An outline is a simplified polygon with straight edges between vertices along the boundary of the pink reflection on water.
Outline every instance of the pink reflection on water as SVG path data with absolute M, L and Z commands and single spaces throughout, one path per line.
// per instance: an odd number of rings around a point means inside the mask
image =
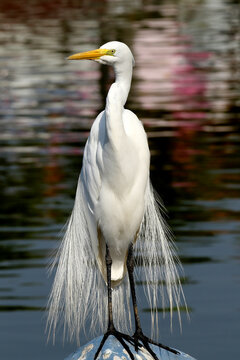
M 209 107 L 209 103 L 206 99 L 207 85 L 207 81 L 204 73 L 200 71 L 194 63 L 207 60 L 211 55 L 206 52 L 194 52 L 189 46 L 185 44 L 185 40 L 179 33 L 179 26 L 177 22 L 173 20 L 164 21 L 162 18 L 150 23 L 150 27 L 156 25 L 160 28 L 142 29 L 137 34 L 134 52 L 135 52 L 137 60 L 137 66 L 135 71 L 137 80 L 135 87 L 137 91 L 136 102 L 139 107 L 145 110 L 159 110 L 171 112 L 173 118 L 177 120 L 195 120 L 191 127 L 197 126 L 199 130 L 199 122 L 206 119 L 206 111 Z M 188 123 L 185 127 L 189 127 Z
M 209 108 L 209 104 L 206 95 L 208 85 L 207 83 L 206 74 L 202 72 L 199 68 L 195 66 L 193 60 L 205 60 L 209 58 L 210 54 L 202 52 L 194 53 L 186 51 L 182 53 L 182 64 L 177 65 L 173 70 L 174 74 L 173 82 L 174 86 L 174 93 L 178 98 L 181 103 L 181 108 L 179 111 L 175 111 L 173 114 L 175 119 L 202 120 L 206 119 L 206 114 L 205 110 Z
M 145 20 L 146 27 L 139 30 L 135 38 L 134 51 L 137 61 L 135 73 L 136 80 L 134 84 L 135 96 L 134 100 L 139 108 L 151 114 L 153 110 L 159 115 L 150 119 L 146 116 L 144 122 L 149 138 L 173 137 L 172 146 L 169 148 L 172 166 L 172 187 L 191 189 L 196 187 L 196 179 L 192 176 L 198 168 L 197 156 L 202 155 L 202 151 L 195 149 L 193 145 L 196 141 L 195 137 L 203 130 L 208 119 L 209 101 L 207 94 L 209 85 L 206 71 L 201 68 L 201 64 L 209 60 L 211 53 L 203 51 L 196 51 L 191 44 L 191 37 L 182 36 L 180 31 L 178 22 L 173 18 L 167 20 L 162 18 L 151 21 Z

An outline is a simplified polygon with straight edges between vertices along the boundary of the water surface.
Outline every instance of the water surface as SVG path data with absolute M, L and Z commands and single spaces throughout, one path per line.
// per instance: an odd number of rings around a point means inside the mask
M 109 69 L 92 62 L 67 62 L 66 57 L 72 53 L 96 48 L 110 40 L 124 41 L 132 48 L 136 62 L 132 86 L 127 107 L 134 111 L 143 122 L 148 135 L 151 152 L 151 177 L 169 212 L 169 222 L 175 234 L 177 246 L 185 271 L 184 289 L 190 311 L 191 322 L 183 312 L 182 334 L 179 329 L 175 313 L 172 334 L 169 325 L 169 316 L 161 320 L 161 342 L 171 345 L 204 360 L 237 358 L 240 328 L 239 323 L 240 199 L 239 71 L 240 59 L 239 5 L 237 1 L 133 1 L 79 2 L 29 0 L 23 3 L 13 0 L 2 0 L 0 6 L 0 195 L 1 204 L 0 221 L 0 357 L 7 360 L 20 359 L 62 359 L 76 348 L 77 344 L 62 344 L 61 331 L 54 346 L 46 343 L 44 311 L 52 280 L 47 278 L 46 267 L 50 252 L 58 246 L 61 230 L 72 209 L 78 175 L 81 167 L 83 149 L 93 120 L 104 107 L 106 94 L 113 77 Z M 149 333 L 149 315 L 147 305 L 143 300 L 140 304 L 144 330 Z M 138 290 L 141 296 L 143 284 L 139 280 Z M 82 335 L 82 343 L 92 337 Z

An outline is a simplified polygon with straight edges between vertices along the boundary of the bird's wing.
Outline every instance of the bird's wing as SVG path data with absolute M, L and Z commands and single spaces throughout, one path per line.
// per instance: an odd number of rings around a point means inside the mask
M 99 171 L 98 160 L 102 155 L 102 148 L 104 139 L 104 135 L 102 123 L 105 116 L 105 112 L 103 111 L 98 115 L 93 124 L 90 133 L 89 137 L 85 146 L 81 173 L 80 180 L 83 186 L 84 192 L 85 197 L 88 208 L 93 215 L 95 205 L 98 199 L 101 186 L 101 179 Z

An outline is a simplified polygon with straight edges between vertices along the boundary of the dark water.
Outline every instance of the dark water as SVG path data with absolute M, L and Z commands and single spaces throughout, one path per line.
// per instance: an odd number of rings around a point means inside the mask
M 108 85 L 112 80 L 112 75 L 107 68 L 92 62 L 68 62 L 64 59 L 72 53 L 96 48 L 110 40 L 125 41 L 131 48 L 135 56 L 136 64 L 128 105 L 142 120 L 148 134 L 152 157 L 152 182 L 164 200 L 169 213 L 169 221 L 173 229 L 186 276 L 184 289 L 190 311 L 191 322 L 183 312 L 183 330 L 181 334 L 175 314 L 172 334 L 169 328 L 169 316 L 161 321 L 161 341 L 189 353 L 199 359 L 237 359 L 239 351 L 240 315 L 240 134 L 240 80 L 240 9 L 238 1 L 155 1 L 151 0 L 139 1 L 34 1 L 0 0 L 0 205 L 0 358 L 5 360 L 62 359 L 76 348 L 76 344 L 62 344 L 60 333 L 55 346 L 46 343 L 44 310 L 52 280 L 47 278 L 46 269 L 49 252 L 58 245 L 60 231 L 71 210 L 85 142 L 93 120 L 104 105 Z M 145 304 L 141 303 L 141 313 L 147 333 L 149 316 Z

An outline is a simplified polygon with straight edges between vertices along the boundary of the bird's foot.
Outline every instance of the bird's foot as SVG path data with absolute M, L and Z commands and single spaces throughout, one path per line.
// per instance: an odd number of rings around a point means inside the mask
M 112 326 L 110 327 L 109 327 L 106 333 L 105 333 L 101 342 L 96 353 L 95 352 L 94 360 L 96 360 L 99 354 L 102 349 L 104 344 L 109 336 L 111 335 L 115 337 L 121 344 L 125 349 L 129 355 L 131 359 L 132 360 L 134 360 L 134 356 L 129 347 L 126 343 L 126 341 L 132 344 L 133 344 L 133 340 L 132 337 L 126 334 L 120 332 L 115 329 L 116 328 Z
M 151 355 L 155 360 L 159 360 L 157 356 L 150 346 L 149 344 L 152 344 L 164 349 L 177 355 L 180 354 L 177 350 L 174 349 L 157 342 L 156 342 L 149 338 L 144 335 L 141 329 L 137 329 L 133 336 L 135 348 L 135 351 L 138 351 L 139 347 L 144 347 Z

